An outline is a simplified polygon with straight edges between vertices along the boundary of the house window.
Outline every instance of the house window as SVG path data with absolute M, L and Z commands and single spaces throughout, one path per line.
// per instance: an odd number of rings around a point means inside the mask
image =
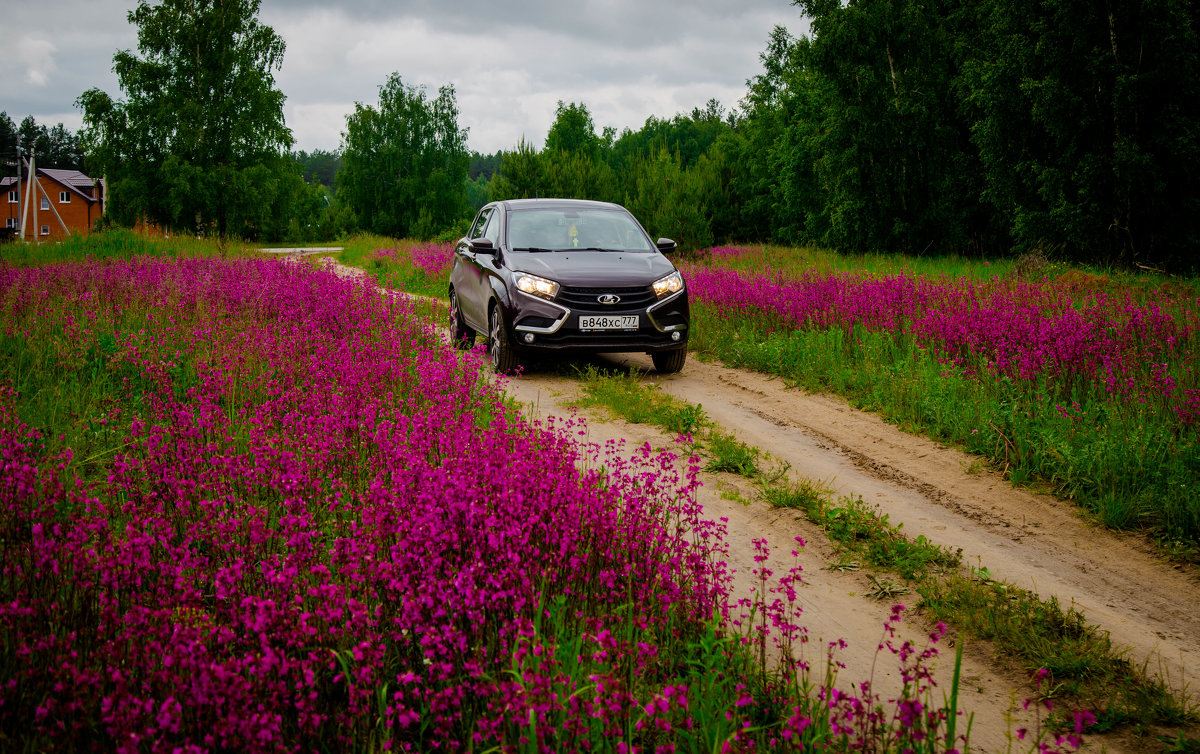
M 59 203 L 70 203 L 70 194 L 66 191 L 60 191 L 59 198 Z
M 17 222 L 16 218 L 6 218 L 6 228 L 17 228 Z
M 40 234 L 43 236 L 49 236 L 49 225 L 42 225 L 40 228 Z
M 18 192 L 14 190 L 8 192 L 8 203 L 18 203 Z
M 40 210 L 49 210 L 50 206 L 49 199 L 45 197 L 42 197 L 40 205 Z

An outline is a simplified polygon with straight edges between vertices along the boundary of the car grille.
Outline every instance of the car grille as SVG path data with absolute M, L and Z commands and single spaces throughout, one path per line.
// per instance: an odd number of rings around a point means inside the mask
M 658 300 L 649 286 L 635 287 L 581 287 L 563 286 L 556 300 L 576 311 L 590 311 L 605 312 L 644 308 Z M 621 302 L 614 304 L 603 304 L 598 301 L 598 297 L 606 294 L 617 295 Z

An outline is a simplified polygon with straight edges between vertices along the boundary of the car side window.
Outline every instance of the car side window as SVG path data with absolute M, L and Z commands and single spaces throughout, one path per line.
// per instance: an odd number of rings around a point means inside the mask
M 494 213 L 494 208 L 486 208 L 481 210 L 468 234 L 468 238 L 478 238 L 484 236 L 484 229 L 489 219 Z
M 500 217 L 501 213 L 497 212 L 493 212 L 489 222 L 483 234 L 484 237 L 492 241 L 494 247 L 498 247 L 500 242 Z

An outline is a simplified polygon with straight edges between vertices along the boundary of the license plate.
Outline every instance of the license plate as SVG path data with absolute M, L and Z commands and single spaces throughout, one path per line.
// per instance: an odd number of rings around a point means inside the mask
M 639 325 L 639 319 L 637 315 L 580 315 L 579 320 L 579 328 L 584 331 L 605 330 L 636 330 Z

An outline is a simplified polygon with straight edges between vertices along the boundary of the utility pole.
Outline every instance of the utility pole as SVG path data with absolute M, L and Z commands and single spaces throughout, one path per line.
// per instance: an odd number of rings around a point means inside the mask
M 20 227 L 20 240 L 25 241 L 25 233 L 28 211 L 29 199 L 31 191 L 31 186 L 27 184 L 24 198 L 20 207 L 21 218 Z M 20 180 L 20 167 L 23 160 L 21 156 L 19 143 L 17 148 L 18 154 L 18 197 L 20 194 L 21 185 Z

